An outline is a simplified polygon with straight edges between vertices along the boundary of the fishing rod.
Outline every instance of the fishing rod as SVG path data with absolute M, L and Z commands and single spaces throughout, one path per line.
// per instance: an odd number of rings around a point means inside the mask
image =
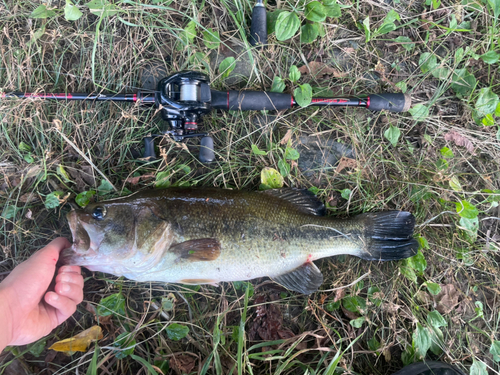
M 189 138 L 200 137 L 200 146 L 199 160 L 204 163 L 209 163 L 215 159 L 213 140 L 209 133 L 198 133 L 198 125 L 202 117 L 214 109 L 225 110 L 283 110 L 290 109 L 298 104 L 291 94 L 259 91 L 241 90 L 219 91 L 211 89 L 209 78 L 206 74 L 193 71 L 183 71 L 171 75 L 159 81 L 156 93 L 140 92 L 129 94 L 111 94 L 65 93 L 23 93 L 19 92 L 5 93 L 0 94 L 0 98 L 15 98 L 38 99 L 69 101 L 107 101 L 137 103 L 153 106 L 159 109 L 162 117 L 168 124 L 170 129 L 144 138 L 144 158 L 155 159 L 154 138 L 168 136 L 179 142 Z M 372 111 L 386 110 L 392 112 L 405 112 L 410 108 L 411 100 L 408 95 L 397 93 L 372 94 L 362 97 L 313 98 L 309 106 L 324 107 L 348 106 L 355 107 L 364 107 Z

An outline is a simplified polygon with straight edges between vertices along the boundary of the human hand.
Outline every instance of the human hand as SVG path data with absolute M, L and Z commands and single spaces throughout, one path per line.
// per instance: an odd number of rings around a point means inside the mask
M 24 345 L 35 341 L 47 335 L 76 311 L 76 307 L 83 299 L 83 280 L 80 267 L 76 266 L 64 266 L 59 269 L 55 282 L 54 291 L 48 291 L 55 274 L 57 262 L 61 251 L 72 246 L 66 238 L 57 238 L 15 268 L 0 284 L 0 316 L 3 326 L 0 332 L 0 351 L 7 345 Z

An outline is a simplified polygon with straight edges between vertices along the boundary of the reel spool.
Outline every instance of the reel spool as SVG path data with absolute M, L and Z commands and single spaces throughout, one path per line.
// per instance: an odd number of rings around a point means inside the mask
M 172 137 L 175 141 L 181 141 L 187 138 L 201 137 L 200 152 L 199 158 L 201 162 L 206 163 L 213 161 L 216 158 L 213 150 L 213 140 L 208 133 L 196 133 L 200 118 L 211 111 L 211 93 L 208 76 L 202 73 L 190 71 L 185 71 L 174 74 L 161 80 L 158 84 L 158 89 L 155 95 L 155 107 L 160 108 L 160 112 L 163 119 L 168 122 L 172 130 L 170 130 L 158 135 L 154 134 L 144 139 L 145 143 L 145 152 L 144 157 L 155 158 L 152 142 L 153 138 L 168 135 Z

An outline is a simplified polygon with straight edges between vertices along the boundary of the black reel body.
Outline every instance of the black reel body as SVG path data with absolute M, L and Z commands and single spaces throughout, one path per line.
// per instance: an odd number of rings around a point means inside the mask
M 144 157 L 155 158 L 154 151 L 152 144 L 152 138 L 165 135 L 169 135 L 176 141 L 182 141 L 187 138 L 202 137 L 200 147 L 200 161 L 207 163 L 212 161 L 216 158 L 213 149 L 213 139 L 206 133 L 197 133 L 198 123 L 202 116 L 211 112 L 211 93 L 208 76 L 202 73 L 191 71 L 184 71 L 172 75 L 163 79 L 159 82 L 157 91 L 155 95 L 155 106 L 160 109 L 160 112 L 163 119 L 168 122 L 171 130 L 166 131 L 159 135 L 155 135 L 145 138 L 145 153 Z

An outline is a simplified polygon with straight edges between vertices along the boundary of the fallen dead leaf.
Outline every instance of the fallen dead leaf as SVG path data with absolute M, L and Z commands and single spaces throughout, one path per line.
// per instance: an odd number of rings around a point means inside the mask
M 290 140 L 293 133 L 293 130 L 289 128 L 285 135 L 280 142 L 281 146 L 282 145 L 288 144 L 289 140 Z
M 310 74 L 314 77 L 320 77 L 326 75 L 332 74 L 336 78 L 340 78 L 348 76 L 349 72 L 342 72 L 323 63 L 315 61 L 308 62 L 308 65 L 301 66 L 298 70 L 304 75 Z
M 347 168 L 356 168 L 357 164 L 356 160 L 355 159 L 351 159 L 344 156 L 339 160 L 339 162 L 335 171 L 335 174 L 337 174 Z
M 182 374 L 190 374 L 194 368 L 196 364 L 196 358 L 192 356 L 185 354 L 180 354 L 172 357 L 172 360 L 170 361 L 170 365 L 177 373 Z
M 444 285 L 441 285 L 441 291 L 438 295 L 434 297 L 434 300 L 437 304 L 436 309 L 442 314 L 447 314 L 451 312 L 458 305 L 459 301 L 459 295 L 458 291 L 453 284 L 448 284 Z
M 446 141 L 450 141 L 454 143 L 458 146 L 462 146 L 466 148 L 472 155 L 475 155 L 474 148 L 473 144 L 472 143 L 469 139 L 464 136 L 453 130 L 445 134 L 444 138 Z
M 135 185 L 140 182 L 139 181 L 148 179 L 156 177 L 155 176 L 155 174 L 151 173 L 149 174 L 147 174 L 136 177 L 131 177 L 126 179 L 126 182 L 131 184 L 134 185 Z
M 103 338 L 102 329 L 98 326 L 94 326 L 68 339 L 62 340 L 55 343 L 48 349 L 61 352 L 71 353 L 78 352 L 83 352 L 87 351 L 87 349 L 91 342 L 97 341 Z

